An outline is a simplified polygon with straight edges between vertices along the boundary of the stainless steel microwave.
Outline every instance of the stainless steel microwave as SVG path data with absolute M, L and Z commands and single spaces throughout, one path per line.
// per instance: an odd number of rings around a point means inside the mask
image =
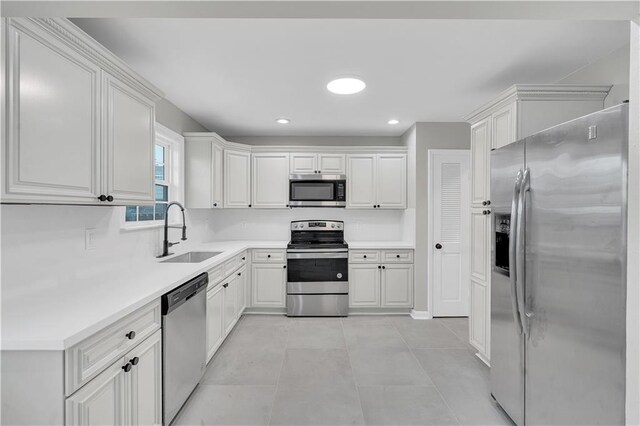
M 315 174 L 290 174 L 289 193 L 289 207 L 346 207 L 346 175 Z

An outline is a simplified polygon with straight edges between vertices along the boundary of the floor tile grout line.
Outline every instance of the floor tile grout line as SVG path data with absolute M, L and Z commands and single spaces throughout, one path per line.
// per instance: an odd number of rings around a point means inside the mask
M 400 330 L 395 324 L 393 324 L 401 338 L 407 346 L 411 354 L 419 366 L 423 371 L 427 377 L 428 377 L 436 391 L 441 398 L 445 405 L 456 421 L 459 426 L 461 423 L 458 417 L 447 401 L 444 396 L 440 391 L 437 385 L 433 380 L 426 370 L 419 361 L 412 348 L 408 344 L 405 339 Z
M 463 339 L 452 329 L 444 322 L 443 321 L 439 321 L 439 323 L 445 327 L 448 330 L 457 338 L 461 341 L 466 344 L 468 344 L 468 342 L 464 342 L 466 341 Z
M 285 340 L 284 347 L 284 352 L 280 370 L 276 384 L 275 390 L 267 424 L 267 425 L 271 425 L 272 417 L 275 404 L 278 393 L 280 381 L 284 367 L 285 362 L 287 353 L 287 347 L 289 342 L 291 330 L 289 329 L 293 326 L 289 325 L 287 328 L 287 336 Z
M 345 348 L 354 383 L 359 405 L 360 405 L 363 423 L 365 425 L 367 425 L 362 404 L 362 401 L 360 393 L 359 386 L 353 367 L 351 360 L 350 352 L 346 340 L 346 336 L 344 332 L 344 325 L 342 317 L 340 321 L 341 330 L 345 345 Z

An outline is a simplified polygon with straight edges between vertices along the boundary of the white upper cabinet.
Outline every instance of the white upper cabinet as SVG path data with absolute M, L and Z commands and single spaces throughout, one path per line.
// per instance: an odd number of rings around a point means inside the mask
M 251 155 L 249 151 L 225 149 L 224 154 L 224 206 L 227 208 L 244 208 L 252 206 L 250 198 L 251 192 Z
M 8 136 L 6 146 L 6 181 L 4 187 L 4 200 L 41 200 L 45 202 L 96 203 L 100 192 L 100 124 L 99 119 L 100 103 L 100 67 L 57 40 L 50 39 L 40 31 L 32 32 L 32 24 L 25 28 L 15 22 L 8 29 L 7 45 L 8 77 Z
M 318 169 L 317 162 L 317 154 L 313 153 L 290 153 L 290 174 L 310 174 L 317 173 Z
M 214 133 L 207 134 L 185 133 L 185 200 L 187 208 L 223 208 L 223 146 L 224 140 Z
M 347 208 L 374 208 L 401 209 L 406 208 L 407 174 L 406 154 L 353 154 L 347 156 Z
M 103 193 L 109 197 L 113 197 L 113 203 L 122 205 L 154 202 L 154 145 L 155 103 L 140 95 L 135 90 L 116 78 L 105 73 L 103 81 L 103 130 L 104 146 L 106 154 L 103 158 L 103 168 L 106 172 L 106 187 Z
M 252 207 L 261 208 L 284 208 L 288 206 L 289 194 L 289 154 L 285 153 L 261 153 L 252 155 Z
M 378 208 L 396 208 L 401 209 L 406 208 L 407 182 L 407 160 L 405 154 L 377 154 L 377 176 L 376 180 L 377 194 L 377 202 Z
M 317 155 L 318 168 L 320 173 L 333 174 L 345 174 L 346 170 L 345 163 L 345 154 L 333 154 L 321 153 Z
M 159 91 L 130 70 L 118 59 L 66 19 L 10 18 L 5 21 L 7 33 L 6 51 L 7 81 L 7 137 L 1 148 L 7 172 L 2 175 L 2 203 L 17 202 L 63 204 L 101 204 L 106 205 L 153 204 L 153 148 L 155 113 L 155 102 L 162 96 Z
M 471 172 L 473 176 L 478 178 L 472 179 L 471 192 L 471 202 L 472 206 L 480 206 L 489 199 L 489 180 L 490 182 L 489 158 L 491 139 L 490 131 L 491 119 L 489 117 L 471 126 Z
M 333 153 L 292 153 L 290 156 L 290 174 L 311 174 L 315 173 L 336 174 L 345 174 L 345 154 Z
M 491 116 L 491 149 L 496 149 L 506 145 L 516 140 L 516 103 L 511 103 L 493 113 Z

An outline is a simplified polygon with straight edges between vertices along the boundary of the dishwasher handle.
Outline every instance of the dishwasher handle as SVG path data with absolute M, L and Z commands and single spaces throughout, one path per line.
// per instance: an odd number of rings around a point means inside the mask
M 162 311 L 162 315 L 167 315 L 189 300 L 199 292 L 206 290 L 208 283 L 208 275 L 206 272 L 201 274 L 175 289 L 170 292 L 163 295 L 161 299 Z

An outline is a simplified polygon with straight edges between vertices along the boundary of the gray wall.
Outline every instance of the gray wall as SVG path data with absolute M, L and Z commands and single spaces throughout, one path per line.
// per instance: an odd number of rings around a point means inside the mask
M 298 145 L 303 146 L 312 146 L 316 145 L 321 146 L 398 146 L 402 145 L 400 137 L 374 137 L 346 136 L 227 136 L 223 136 L 226 140 L 234 142 L 252 145 L 269 145 L 292 146 Z
M 557 83 L 572 84 L 604 84 L 613 85 L 611 90 L 605 101 L 605 107 L 616 105 L 629 98 L 630 55 L 630 45 L 628 44 L 604 57 L 578 70 L 558 81 Z
M 166 99 L 161 99 L 156 104 L 156 121 L 168 128 L 180 134 L 184 132 L 208 132 L 209 130 L 196 121 L 172 103 Z
M 416 164 L 409 164 L 409 176 L 411 176 L 411 169 L 415 166 L 415 187 L 413 188 L 410 180 L 409 189 L 410 193 L 408 197 L 408 206 L 415 209 L 415 296 L 414 310 L 419 311 L 428 311 L 427 288 L 428 283 L 427 268 L 428 220 L 427 214 L 428 204 L 428 149 L 470 149 L 470 125 L 466 123 L 452 123 L 415 123 L 415 138 L 411 137 L 412 129 L 407 132 L 402 141 L 408 144 L 409 156 L 409 161 Z M 416 143 L 412 149 L 411 143 Z

